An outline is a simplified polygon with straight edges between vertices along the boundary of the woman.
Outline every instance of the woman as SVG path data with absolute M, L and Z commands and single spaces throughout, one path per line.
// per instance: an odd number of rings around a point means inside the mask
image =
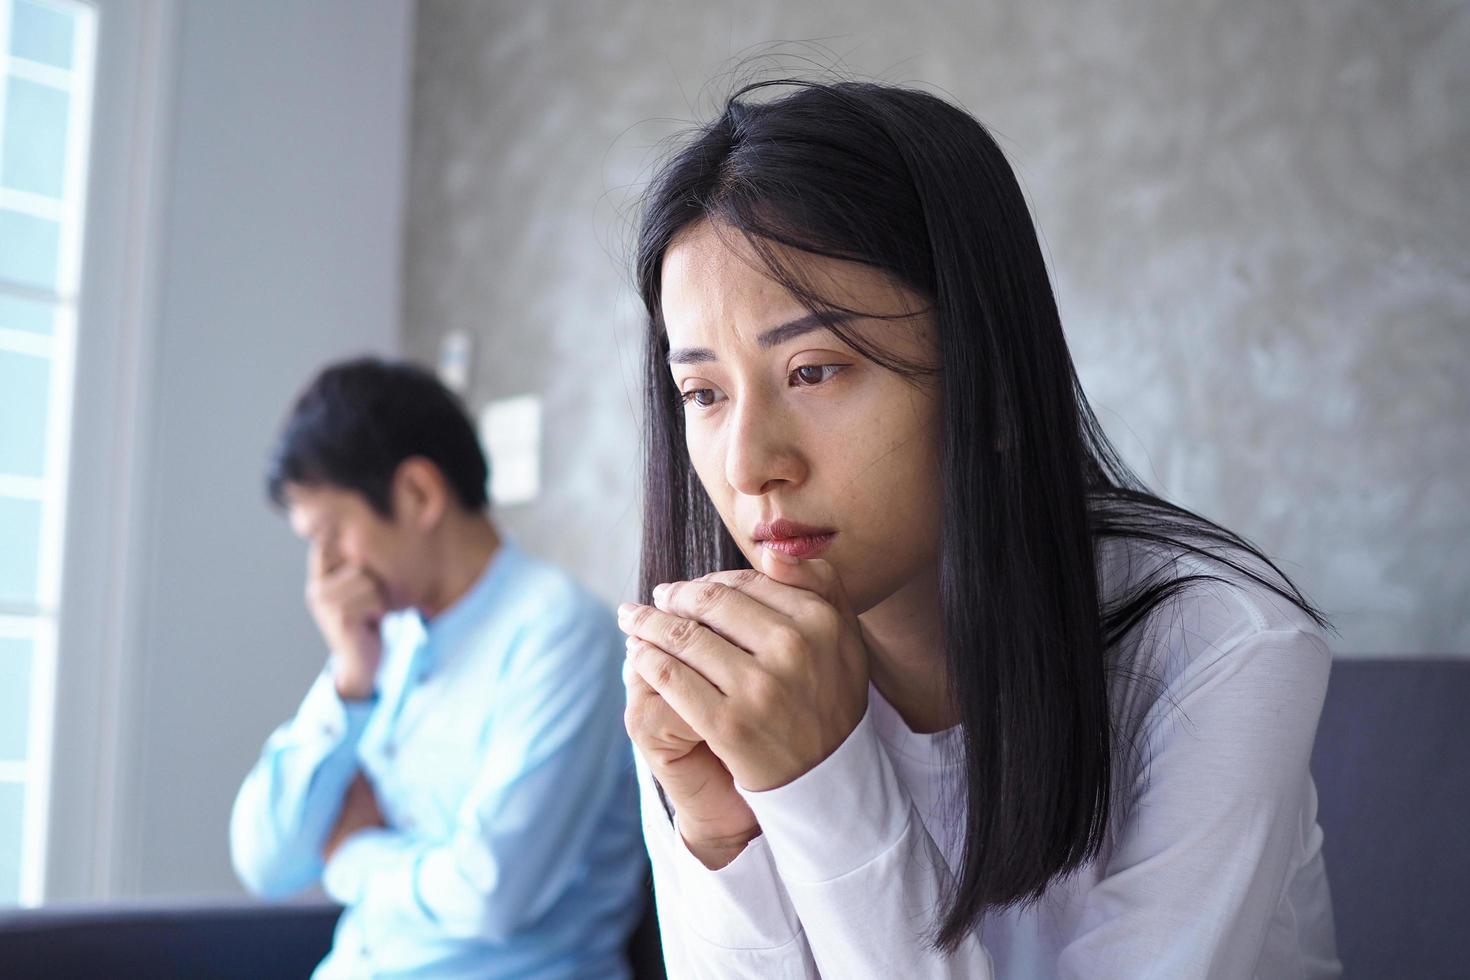
M 672 977 L 1318 977 L 1338 974 L 1308 759 L 1330 667 L 1321 617 L 1265 557 L 1234 534 L 1150 495 L 1116 458 L 1091 413 L 1073 370 L 1034 229 L 1014 176 L 981 124 L 926 93 L 864 84 L 807 84 L 763 102 L 765 84 L 745 88 L 665 166 L 647 197 L 636 275 L 649 314 L 643 602 L 619 609 L 629 644 L 627 727 L 636 745 L 666 959 Z

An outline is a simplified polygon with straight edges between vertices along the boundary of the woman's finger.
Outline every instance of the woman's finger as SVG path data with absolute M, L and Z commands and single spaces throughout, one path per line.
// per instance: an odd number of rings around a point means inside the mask
M 792 616 L 742 590 L 712 579 L 702 581 L 670 583 L 658 586 L 653 593 L 657 609 L 673 616 L 700 623 L 742 650 L 758 656 L 775 645 L 790 645 L 799 639 L 799 629 Z M 768 580 L 767 592 L 785 588 Z M 804 601 L 814 601 L 809 594 Z M 730 681 L 739 682 L 737 676 Z
M 695 582 L 714 581 L 736 589 L 790 618 L 803 627 L 817 623 L 834 611 L 845 621 L 855 624 L 856 618 L 835 571 L 829 563 L 816 559 L 801 561 L 795 566 L 786 564 L 784 556 L 779 559 L 761 559 L 763 564 L 785 578 L 779 579 L 762 570 L 748 569 L 714 572 L 702 577 Z
M 626 717 L 635 719 L 640 732 L 650 734 L 664 740 L 671 739 L 684 742 L 698 742 L 702 739 L 693 729 L 633 668 L 631 657 L 627 657 L 623 665 L 624 680 L 628 693 L 628 710 Z M 636 734 L 630 729 L 630 737 Z
M 784 585 L 809 591 L 821 597 L 846 617 L 852 615 L 849 601 L 835 567 L 823 559 L 797 559 L 770 548 L 762 548 L 762 569 L 770 578 Z
M 722 694 L 698 672 L 674 656 L 651 643 L 640 639 L 629 645 L 628 658 L 637 674 L 680 716 L 701 739 L 707 740 L 717 728 L 724 699 Z
M 777 581 L 758 569 L 741 569 L 715 572 L 702 576 L 691 584 L 714 582 L 739 591 L 772 610 L 791 619 L 799 621 L 824 600 L 812 591 Z
M 619 626 L 627 635 L 644 640 L 672 655 L 696 671 L 708 682 L 722 692 L 728 692 L 736 685 L 741 668 L 748 667 L 749 656 L 720 635 L 694 620 L 667 613 L 651 606 L 628 603 L 618 607 Z

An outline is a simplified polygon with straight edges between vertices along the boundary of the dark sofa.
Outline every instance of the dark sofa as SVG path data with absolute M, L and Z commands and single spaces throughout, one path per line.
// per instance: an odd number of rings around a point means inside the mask
M 210 980 L 285 980 L 308 977 L 330 948 L 339 908 L 332 905 L 139 905 L 124 907 L 55 907 L 0 914 L 0 980 L 93 980 L 97 978 L 206 978 Z M 630 942 L 629 954 L 636 980 L 666 980 L 650 894 L 646 912 Z
M 1470 842 L 1470 660 L 1341 660 L 1335 664 L 1313 758 L 1341 955 L 1348 978 L 1412 978 L 1422 980 L 1470 976 Z M 336 909 L 322 906 L 145 906 L 125 908 L 53 908 L 0 914 L 0 978 L 138 977 L 277 978 L 305 977 L 329 947 Z M 656 929 L 650 913 L 633 941 L 631 954 L 639 980 L 663 980 Z
M 1470 977 L 1470 660 L 1338 660 L 1334 665 L 1311 764 L 1318 789 L 1326 864 L 1332 890 L 1338 946 L 1347 978 L 1425 980 Z

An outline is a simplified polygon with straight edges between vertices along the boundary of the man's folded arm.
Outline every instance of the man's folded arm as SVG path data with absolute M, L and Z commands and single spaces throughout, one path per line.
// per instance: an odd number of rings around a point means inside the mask
M 497 702 L 481 766 L 449 840 L 432 840 L 397 828 L 367 830 L 352 836 L 334 853 L 322 880 L 329 895 L 341 903 L 356 906 L 368 929 L 431 930 L 435 934 L 500 942 L 544 916 L 569 885 L 621 779 L 631 779 L 631 751 L 622 730 L 623 690 L 616 665 L 622 654 L 610 629 L 595 621 L 576 620 L 535 630 L 515 651 L 504 689 L 485 693 Z
M 234 803 L 230 826 L 231 858 L 238 876 L 250 891 L 264 898 L 282 898 L 315 884 L 323 872 L 320 850 L 338 815 L 345 791 L 357 770 L 356 746 L 376 704 L 372 701 L 345 702 L 337 695 L 329 667 L 316 679 L 294 718 L 276 730 L 268 739 L 260 757 L 244 781 Z

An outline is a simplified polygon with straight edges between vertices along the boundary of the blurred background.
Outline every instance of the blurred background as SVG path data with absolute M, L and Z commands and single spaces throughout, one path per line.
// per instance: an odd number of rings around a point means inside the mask
M 302 603 L 304 551 L 263 497 L 264 458 L 293 395 L 328 360 L 363 352 L 405 355 L 440 369 L 461 390 L 495 457 L 497 517 L 529 549 L 570 568 L 610 604 L 631 595 L 637 558 L 640 312 L 626 270 L 638 190 L 670 135 L 709 115 L 749 73 L 837 68 L 861 77 L 921 85 L 958 101 L 992 128 L 1025 183 L 1080 374 L 1108 431 L 1154 488 L 1258 541 L 1337 622 L 1339 658 L 1470 657 L 1470 57 L 1470 9 L 1460 2 L 1197 0 L 1167 5 L 837 0 L 404 1 L 0 0 L 0 905 L 239 896 L 226 851 L 227 816 L 236 788 L 271 728 L 290 716 L 325 654 Z

